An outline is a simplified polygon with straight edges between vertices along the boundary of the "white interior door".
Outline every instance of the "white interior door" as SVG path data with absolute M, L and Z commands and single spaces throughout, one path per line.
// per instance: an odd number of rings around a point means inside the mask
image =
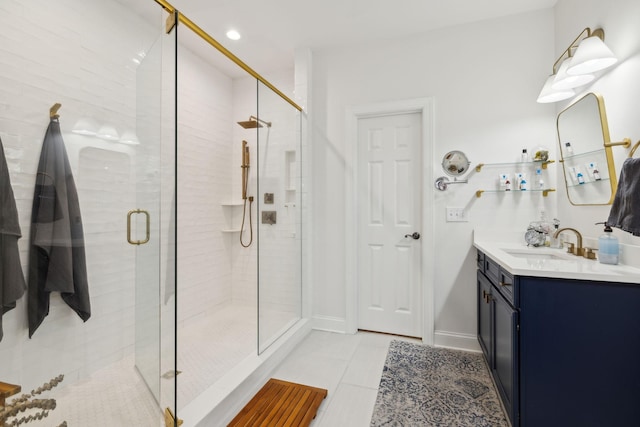
M 408 113 L 362 118 L 358 119 L 358 169 L 357 183 L 358 235 L 357 239 L 358 283 L 358 328 L 407 336 L 422 337 L 421 240 L 415 233 L 421 234 L 422 202 L 422 168 L 421 113 Z

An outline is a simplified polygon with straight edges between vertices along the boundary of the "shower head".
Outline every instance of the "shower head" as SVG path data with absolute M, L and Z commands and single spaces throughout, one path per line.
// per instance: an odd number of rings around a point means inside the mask
M 257 121 L 249 120 L 248 121 L 244 121 L 236 122 L 245 129 L 262 128 L 263 126 L 259 123 Z
M 244 121 L 236 122 L 245 129 L 263 128 L 263 124 L 270 128 L 272 124 L 269 122 L 259 119 L 258 118 L 254 116 L 250 116 L 249 120 L 248 121 Z

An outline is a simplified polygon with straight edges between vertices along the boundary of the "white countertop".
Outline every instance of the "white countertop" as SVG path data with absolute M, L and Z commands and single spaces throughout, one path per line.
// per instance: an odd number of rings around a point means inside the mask
M 524 233 L 514 234 L 514 236 L 520 236 L 521 243 L 513 239 L 511 235 L 505 234 L 500 236 L 488 234 L 476 231 L 474 235 L 474 246 L 498 263 L 513 275 L 603 281 L 633 283 L 640 285 L 640 268 L 620 264 L 616 265 L 603 264 L 596 260 L 592 260 L 570 254 L 564 249 L 557 249 L 546 247 L 529 247 L 524 242 Z

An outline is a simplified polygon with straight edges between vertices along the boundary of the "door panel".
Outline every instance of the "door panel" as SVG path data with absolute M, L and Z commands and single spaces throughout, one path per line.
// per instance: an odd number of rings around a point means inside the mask
M 421 336 L 421 241 L 405 236 L 421 231 L 422 205 L 421 188 L 422 150 L 420 112 L 364 118 L 358 120 L 358 158 L 357 203 L 360 220 L 358 224 L 358 258 L 359 328 L 410 336 Z
M 135 247 L 136 278 L 135 283 L 135 366 L 161 408 L 167 408 L 176 415 L 176 358 L 175 291 L 175 148 L 175 102 L 171 94 L 175 93 L 176 59 L 175 53 L 176 31 L 166 35 L 164 26 L 166 14 L 162 13 L 157 38 L 148 49 L 145 56 L 136 70 L 136 131 L 140 144 L 135 146 L 135 180 L 136 200 L 128 216 L 130 228 L 127 238 Z
M 493 366 L 494 376 L 499 391 L 503 398 L 507 411 L 512 422 L 514 422 L 515 412 L 514 392 L 515 366 L 517 359 L 515 335 L 517 326 L 517 313 L 502 296 L 499 292 L 493 292 L 494 328 L 494 359 Z

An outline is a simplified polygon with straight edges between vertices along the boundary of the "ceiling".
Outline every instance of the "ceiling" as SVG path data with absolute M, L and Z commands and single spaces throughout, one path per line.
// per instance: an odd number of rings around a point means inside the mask
M 344 0 L 172 0 L 172 5 L 257 72 L 262 74 L 274 69 L 281 69 L 293 66 L 294 50 L 299 47 L 320 48 L 361 43 L 396 38 L 401 38 L 431 30 L 553 7 L 558 0 Z M 231 28 L 236 29 L 243 37 L 237 41 L 230 41 L 224 34 Z M 233 76 L 242 75 L 242 71 L 235 65 L 222 70 Z M 205 45 L 195 49 L 206 55 Z

